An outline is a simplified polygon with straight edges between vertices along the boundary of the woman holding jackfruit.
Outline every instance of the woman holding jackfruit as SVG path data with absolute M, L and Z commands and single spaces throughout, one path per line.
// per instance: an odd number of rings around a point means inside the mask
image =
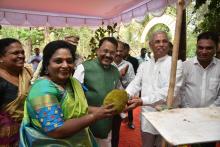
M 101 107 L 97 107 L 89 108 L 83 91 L 80 83 L 76 79 L 72 78 L 72 71 L 74 67 L 74 63 L 76 46 L 70 44 L 64 41 L 59 40 L 51 42 L 44 47 L 42 69 L 39 79 L 35 81 L 30 90 L 25 105 L 25 111 L 21 129 L 20 132 L 20 139 L 21 141 L 20 146 L 45 146 L 49 145 L 72 146 L 84 146 L 88 147 L 95 146 L 92 141 L 91 135 L 89 133 L 87 126 L 98 120 L 109 117 L 112 117 L 115 110 L 112 104 Z

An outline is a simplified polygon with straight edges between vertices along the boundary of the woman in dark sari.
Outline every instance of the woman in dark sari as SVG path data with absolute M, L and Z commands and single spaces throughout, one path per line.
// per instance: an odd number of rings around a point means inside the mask
M 21 44 L 18 40 L 11 38 L 0 39 L 0 146 L 8 147 L 11 146 L 18 146 L 19 134 L 19 129 L 21 121 L 23 117 L 23 112 L 24 102 L 27 95 L 30 84 L 29 85 L 32 73 L 31 70 L 24 66 L 25 59 L 24 52 Z

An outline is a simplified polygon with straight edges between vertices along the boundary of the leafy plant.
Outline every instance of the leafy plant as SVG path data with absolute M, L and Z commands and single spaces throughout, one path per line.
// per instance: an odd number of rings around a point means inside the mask
M 195 31 L 198 32 L 209 31 L 220 32 L 220 26 L 219 28 L 220 20 L 220 1 L 218 0 L 196 0 L 196 3 L 194 7 L 194 13 L 198 13 L 197 12 L 201 13 L 201 11 L 199 11 L 200 7 L 201 9 L 203 5 L 208 5 L 208 11 L 204 14 L 204 18 L 200 23 L 199 22 L 197 27 L 196 25 Z
M 103 27 L 103 25 L 96 30 L 95 29 L 94 35 L 90 40 L 89 45 L 91 49 L 91 54 L 86 58 L 90 59 L 94 59 L 96 56 L 96 50 L 99 46 L 98 47 L 99 41 L 103 38 L 107 36 L 112 37 L 113 37 L 116 32 L 117 34 L 116 26 L 117 28 L 117 23 L 115 23 L 111 26 L 112 25 L 109 25 L 105 27 L 107 28 Z

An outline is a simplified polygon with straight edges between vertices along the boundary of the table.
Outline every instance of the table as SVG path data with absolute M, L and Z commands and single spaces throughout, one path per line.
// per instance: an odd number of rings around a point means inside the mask
M 151 112 L 143 113 L 143 114 L 148 121 L 153 125 L 166 141 L 172 145 L 181 145 L 199 143 L 220 141 L 220 107 L 211 107 L 209 108 L 182 108 L 167 110 L 160 112 Z

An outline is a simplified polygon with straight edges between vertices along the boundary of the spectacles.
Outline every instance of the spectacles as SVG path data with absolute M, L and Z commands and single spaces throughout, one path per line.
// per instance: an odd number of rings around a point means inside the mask
M 110 51 L 107 49 L 101 49 L 101 53 L 106 54 L 110 54 L 110 56 L 114 56 L 116 52 L 117 51 Z

